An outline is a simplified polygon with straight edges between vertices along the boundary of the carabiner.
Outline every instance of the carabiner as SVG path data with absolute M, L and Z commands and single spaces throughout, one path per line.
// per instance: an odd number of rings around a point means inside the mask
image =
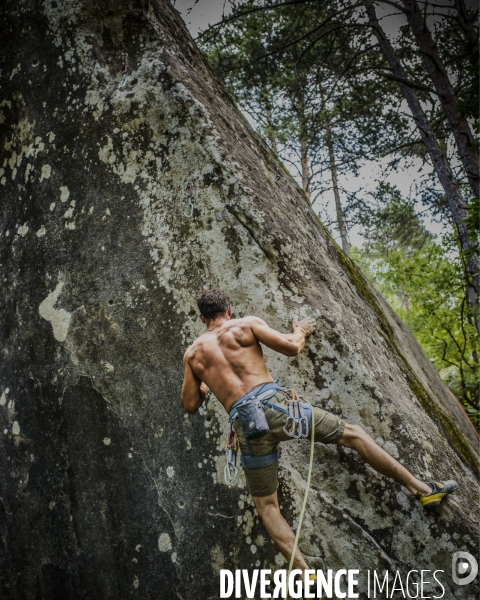
M 308 419 L 305 415 L 305 413 L 301 402 L 299 402 L 300 416 L 300 429 L 302 437 L 308 437 L 309 431 L 309 426 Z M 313 416 L 312 414 L 312 418 L 313 420 Z
M 227 462 L 227 463 L 224 469 L 224 477 L 225 483 L 229 486 L 233 486 L 233 485 L 236 481 L 238 477 L 239 470 L 238 469 L 233 463 Z
M 191 182 L 187 182 L 186 187 L 185 185 L 184 191 L 188 197 L 188 199 L 187 212 L 184 211 L 184 215 L 190 218 L 192 218 L 194 213 L 194 195 L 193 186 Z
M 288 416 L 286 420 L 285 424 L 283 428 L 284 432 L 291 437 L 294 437 L 295 429 L 295 425 L 293 416 Z M 290 426 L 290 422 L 291 420 L 291 424 Z

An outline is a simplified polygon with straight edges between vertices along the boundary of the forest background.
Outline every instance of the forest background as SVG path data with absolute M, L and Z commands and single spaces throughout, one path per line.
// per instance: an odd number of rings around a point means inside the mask
M 176 0 L 176 4 L 209 64 L 251 124 L 297 180 L 309 202 L 345 253 L 353 259 L 411 330 L 451 391 L 459 398 L 477 429 L 480 424 L 479 395 L 480 371 L 478 347 L 480 333 L 478 224 L 479 220 L 479 75 L 478 4 L 471 0 L 328 0 Z

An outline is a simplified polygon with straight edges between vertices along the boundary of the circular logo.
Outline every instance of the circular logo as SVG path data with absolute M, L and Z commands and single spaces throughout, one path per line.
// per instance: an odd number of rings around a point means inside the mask
M 251 429 L 255 428 L 255 423 L 252 421 L 249 422 L 249 426 Z
M 455 583 L 462 586 L 471 583 L 476 577 L 478 573 L 478 564 L 476 558 L 469 553 L 459 551 L 461 552 L 455 552 L 452 557 L 452 578 Z M 464 577 L 459 577 L 459 575 L 464 575 Z M 470 573 L 466 572 L 470 570 Z

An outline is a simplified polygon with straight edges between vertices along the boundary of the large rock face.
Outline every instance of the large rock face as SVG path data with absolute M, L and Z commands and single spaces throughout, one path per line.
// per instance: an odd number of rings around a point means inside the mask
M 365 428 L 390 453 L 423 479 L 455 477 L 462 487 L 434 516 L 426 515 L 409 493 L 373 472 L 351 451 L 318 444 L 310 500 L 300 545 L 314 568 L 360 568 L 361 589 L 365 590 L 366 570 L 442 569 L 447 598 L 474 598 L 477 585 L 453 586 L 450 555 L 457 549 L 476 553 L 478 490 L 475 478 L 477 438 L 460 407 L 451 398 L 409 332 L 330 238 L 300 191 L 261 140 L 257 138 L 209 72 L 175 10 L 166 2 L 67 0 L 3 0 L 1 11 L 0 185 L 1 203 L 1 295 L 2 357 L 0 375 L 0 597 L 7 599 L 217 598 L 219 568 L 276 568 L 284 563 L 261 525 L 242 482 L 233 490 L 223 485 L 223 444 L 228 420 L 214 398 L 195 416 L 185 416 L 179 402 L 184 348 L 204 329 L 195 314 L 195 297 L 201 288 L 217 286 L 230 291 L 237 315 L 257 314 L 278 330 L 288 330 L 291 312 L 318 318 L 318 331 L 298 358 L 288 359 L 266 352 L 271 372 L 318 404 Z M 308 442 L 291 442 L 282 448 L 280 500 L 287 518 L 295 525 L 305 484 Z M 190 219 L 184 190 L 187 181 L 194 183 L 195 209 Z M 128 82 L 119 89 L 123 60 L 129 64 Z

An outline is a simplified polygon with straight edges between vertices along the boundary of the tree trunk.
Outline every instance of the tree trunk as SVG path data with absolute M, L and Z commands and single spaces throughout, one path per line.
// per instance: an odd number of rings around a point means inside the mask
M 477 310 L 478 304 L 478 295 L 480 288 L 480 261 L 465 221 L 468 216 L 467 206 L 461 194 L 458 183 L 452 172 L 445 156 L 441 150 L 435 135 L 429 125 L 428 120 L 414 91 L 409 87 L 400 82 L 398 84 L 407 102 L 420 133 L 423 142 L 428 152 L 438 178 L 445 192 L 454 224 L 458 232 L 461 249 L 469 258 L 467 264 L 467 275 L 472 284 L 467 289 L 468 298 L 472 306 Z M 394 75 L 399 80 L 406 80 L 407 76 L 393 48 L 380 25 L 377 19 L 372 0 L 363 0 L 369 19 L 369 23 L 384 55 L 387 60 Z M 477 329 L 480 334 L 480 318 L 477 318 Z
M 333 142 L 330 125 L 328 122 L 326 128 L 326 140 L 329 154 L 329 158 L 335 202 L 337 221 L 337 226 L 340 233 L 342 246 L 344 252 L 349 256 L 350 248 L 347 235 L 347 231 L 344 219 L 343 210 L 341 204 L 340 194 L 338 182 Z
M 475 502 L 478 439 L 465 414 L 446 389 L 412 335 L 342 251 L 338 251 L 301 192 L 238 111 L 202 59 L 177 12 L 166 0 L 132 0 L 67 2 L 3 0 L 0 9 L 1 90 L 0 123 L 1 254 L 0 469 L 0 597 L 5 600 L 149 599 L 218 598 L 219 569 L 278 568 L 279 556 L 257 516 L 242 479 L 234 489 L 223 484 L 224 444 L 229 418 L 214 397 L 195 416 L 185 415 L 179 403 L 184 348 L 205 328 L 195 314 L 197 292 L 208 287 L 228 288 L 237 315 L 256 314 L 281 331 L 289 330 L 292 312 L 318 318 L 317 333 L 308 339 L 306 351 L 291 360 L 265 349 L 270 372 L 313 402 L 364 428 L 421 479 L 455 477 L 460 485 L 457 497 L 444 501 L 437 516 L 427 516 L 413 495 L 371 471 L 351 450 L 318 444 L 301 545 L 313 568 L 360 569 L 359 592 L 365 597 L 367 569 L 405 573 L 414 569 L 438 570 L 447 598 L 478 597 L 478 579 L 468 586 L 455 586 L 450 579 L 452 551 L 476 552 L 478 506 Z M 308 443 L 285 443 L 281 459 L 280 502 L 289 521 L 297 519 L 305 484 Z M 184 191 L 187 181 L 193 185 L 195 207 L 191 217 Z M 120 88 L 122 61 L 128 53 L 128 77 Z
M 480 197 L 479 178 L 479 161 L 478 152 L 475 147 L 475 140 L 467 120 L 457 110 L 458 99 L 452 86 L 436 46 L 428 29 L 422 14 L 418 7 L 416 0 L 403 0 L 407 18 L 418 45 L 424 64 L 437 92 L 442 107 L 455 139 L 460 157 L 475 197 Z
M 308 157 L 308 146 L 307 142 L 303 136 L 300 140 L 301 158 L 302 182 L 302 187 L 308 199 L 310 199 L 310 177 Z
M 461 27 L 467 48 L 467 49 L 472 65 L 477 65 L 479 60 L 479 51 L 478 34 L 474 27 L 472 19 L 469 16 L 464 0 L 454 0 L 454 4 L 457 12 L 457 20 Z

